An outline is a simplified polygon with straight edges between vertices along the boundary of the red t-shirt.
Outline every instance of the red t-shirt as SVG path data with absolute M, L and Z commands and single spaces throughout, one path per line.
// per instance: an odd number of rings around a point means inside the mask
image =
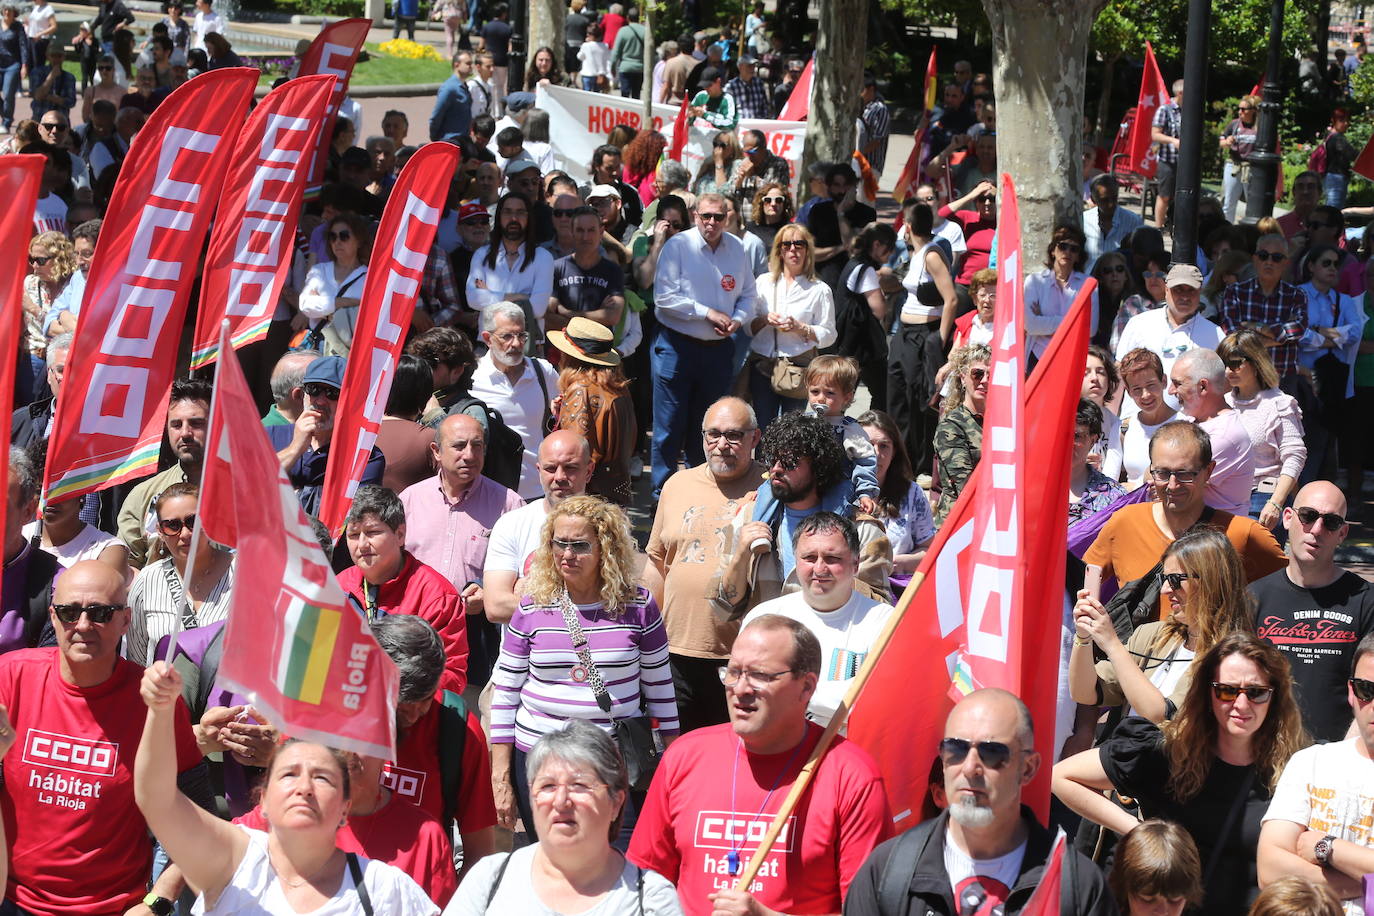
M 690 731 L 672 744 L 659 766 L 633 834 L 628 856 L 636 865 L 656 871 L 676 885 L 684 912 L 690 916 L 707 916 L 712 910 L 708 895 L 733 884 L 728 864 L 730 850 L 738 849 L 741 870 L 777 812 L 823 729 L 809 722 L 805 739 L 797 752 L 757 756 L 744 751 L 728 723 Z M 872 758 L 858 746 L 838 737 L 820 764 L 812 782 L 748 890 L 764 906 L 787 913 L 838 913 L 849 883 L 874 847 L 889 836 L 891 822 L 881 776 Z
M 421 808 L 437 820 L 442 821 L 444 804 L 438 754 L 438 736 L 440 701 L 436 700 L 428 711 L 397 743 L 398 763 L 385 765 L 382 782 L 400 797 Z M 467 733 L 462 760 L 458 806 L 455 815 L 460 834 L 470 834 L 496 825 L 496 818 L 486 737 L 476 716 L 469 710 L 466 721 Z
M 947 205 L 940 208 L 939 214 L 941 218 L 952 219 L 962 227 L 965 236 L 966 252 L 958 275 L 955 279 L 957 283 L 967 286 L 975 273 L 988 267 L 992 249 L 996 236 L 996 220 L 982 220 L 976 210 L 952 212 Z
M 4 783 L 0 800 L 10 852 L 10 871 L 5 896 L 23 909 L 42 916 L 94 916 L 121 913 L 142 900 L 152 864 L 152 846 L 145 821 L 134 801 L 133 764 L 144 727 L 146 708 L 138 692 L 144 668 L 120 658 L 110 679 L 92 688 L 76 688 L 61 678 L 57 648 L 17 650 L 0 657 L 0 697 L 16 729 L 16 743 L 4 761 Z M 177 700 L 175 728 L 178 772 L 186 771 L 202 761 L 184 704 Z
M 445 830 L 434 817 L 412 805 L 402 803 L 394 796 L 384 808 L 369 815 L 350 814 L 344 826 L 336 832 L 336 846 L 341 850 L 395 866 L 407 874 L 441 907 L 446 905 L 457 887 L 452 848 Z M 266 832 L 270 829 L 259 805 L 236 819 L 233 823 Z

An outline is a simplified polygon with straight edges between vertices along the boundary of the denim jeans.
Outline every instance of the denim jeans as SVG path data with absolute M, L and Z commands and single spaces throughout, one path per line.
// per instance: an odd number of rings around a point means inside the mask
M 1241 178 L 1241 166 L 1230 161 L 1228 157 L 1224 164 L 1223 177 L 1222 205 L 1224 214 L 1229 223 L 1235 221 L 1239 201 L 1243 199 L 1245 190 Z
M 1337 173 L 1326 173 L 1323 178 L 1323 183 L 1325 194 L 1325 205 L 1340 208 L 1345 208 L 1349 181 L 1349 176 Z
M 640 98 L 643 79 L 643 71 L 628 73 L 620 73 L 618 77 L 620 92 L 623 97 L 636 99 Z
M 748 391 L 757 418 L 759 431 L 763 431 L 775 419 L 783 413 L 799 411 L 806 406 L 806 400 L 787 397 L 778 394 L 773 390 L 771 382 L 771 367 L 768 375 L 764 375 L 756 364 L 755 360 L 751 358 L 746 364 L 745 370 L 748 374 Z
M 0 111 L 0 123 L 7 129 L 12 127 L 15 113 L 15 103 L 21 80 L 21 63 L 14 63 L 0 71 L 0 92 L 3 96 L 3 107 Z
M 684 450 L 687 466 L 701 463 L 705 458 L 699 429 L 688 429 L 691 424 L 701 422 L 711 404 L 727 393 L 732 382 L 733 346 L 728 339 L 719 342 L 699 340 L 661 326 L 650 355 L 653 378 L 654 417 L 651 456 L 653 495 L 656 500 L 665 482 L 678 468 Z
M 589 92 L 598 92 L 598 78 L 594 76 L 590 77 L 586 76 L 581 76 L 581 82 L 583 90 Z

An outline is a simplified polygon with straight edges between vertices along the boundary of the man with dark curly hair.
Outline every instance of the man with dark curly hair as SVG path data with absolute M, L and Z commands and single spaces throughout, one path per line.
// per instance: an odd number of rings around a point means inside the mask
M 755 518 L 755 501 L 743 503 L 733 523 L 733 549 L 723 558 L 717 586 L 710 590 L 711 602 L 718 615 L 737 619 L 758 603 L 798 589 L 795 569 L 794 534 L 806 518 L 820 510 L 823 495 L 847 478 L 844 451 L 826 422 L 806 412 L 785 413 L 767 427 L 757 452 L 766 471 L 765 486 L 772 495 L 774 507 L 764 518 Z M 855 588 L 880 601 L 890 601 L 888 579 L 892 566 L 891 546 L 881 522 L 850 507 L 860 540 L 859 570 Z

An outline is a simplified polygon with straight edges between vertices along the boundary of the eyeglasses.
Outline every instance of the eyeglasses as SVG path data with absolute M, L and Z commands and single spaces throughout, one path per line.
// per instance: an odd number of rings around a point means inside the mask
M 1254 253 L 1254 258 L 1262 262 L 1270 261 L 1275 262 L 1281 262 L 1287 260 L 1287 254 L 1283 252 L 1261 250 Z
M 968 370 L 968 374 L 970 378 L 975 384 L 980 383 L 987 377 L 987 370 L 980 367 L 976 367 Z
M 1248 358 L 1244 357 L 1238 357 L 1223 361 L 1228 370 L 1237 371 L 1245 364 L 1248 362 Z
M 1168 583 L 1169 587 L 1174 591 L 1179 591 L 1182 587 L 1182 583 L 1187 580 L 1193 578 L 1198 578 L 1195 575 L 1182 572 L 1174 572 L 1170 573 L 1161 573 L 1163 581 Z
M 771 468 L 775 465 L 779 466 L 785 471 L 791 471 L 796 469 L 800 463 L 800 459 L 795 456 L 787 455 L 789 456 L 777 456 L 767 463 L 767 467 Z
M 727 218 L 724 212 L 710 212 L 698 211 L 697 215 L 700 220 L 713 221 L 723 221 Z
M 1316 267 L 1325 268 L 1336 268 L 1339 262 L 1331 259 L 1322 259 L 1315 264 Z
M 87 616 L 91 624 L 103 624 L 108 623 L 116 612 L 124 609 L 126 605 L 108 604 L 95 604 L 91 605 L 71 604 L 52 605 L 52 610 L 60 622 L 69 626 L 78 623 L 83 613 Z
M 729 667 L 724 667 L 717 670 L 721 681 L 727 688 L 733 687 L 743 678 L 747 686 L 756 690 L 766 689 L 770 685 L 786 674 L 793 673 L 793 669 L 786 669 L 776 672 L 767 672 Z
M 31 265 L 38 266 L 45 266 L 52 260 L 52 256 L 38 256 L 30 255 L 28 260 Z
M 1143 279 L 1164 279 L 1168 275 L 1163 271 L 1143 271 L 1141 275 Z
M 944 738 L 939 744 L 939 752 L 943 766 L 957 766 L 963 763 L 971 750 L 976 750 L 980 762 L 986 767 L 993 770 L 1001 770 L 1011 758 L 1012 750 L 1010 746 L 1002 742 L 989 741 L 973 742 L 959 738 Z
M 1361 678 L 1351 677 L 1348 681 L 1357 699 L 1361 702 L 1368 702 L 1374 699 L 1374 681 Z
M 565 790 L 571 799 L 585 799 L 596 793 L 599 789 L 608 787 L 603 783 L 584 783 L 580 782 L 566 783 L 549 782 L 538 784 L 532 787 L 532 796 L 536 801 L 546 804 L 552 803 L 557 797 L 559 790 Z
M 1303 527 L 1310 527 L 1320 519 L 1324 528 L 1329 532 L 1337 532 L 1346 524 L 1346 520 L 1341 516 L 1335 513 L 1322 513 L 1312 507 L 1300 507 L 1295 510 L 1298 518 Z
M 1081 251 L 1081 246 L 1076 243 L 1061 241 L 1055 245 L 1057 250 L 1075 254 Z
M 303 389 L 306 395 L 310 397 L 323 397 L 333 400 L 338 400 L 340 393 L 339 389 L 331 385 L 324 383 L 312 382 L 304 385 Z
M 194 529 L 197 515 L 193 514 L 182 518 L 176 518 L 158 519 L 158 530 L 163 534 L 170 537 L 179 535 L 184 530 L 189 532 Z
M 574 216 L 577 212 L 577 208 L 555 208 L 552 212 L 555 217 L 565 218 Z
M 530 335 L 526 332 L 508 332 L 500 334 L 493 334 L 492 338 L 499 343 L 507 345 L 518 342 L 523 344 L 528 341 Z
M 327 233 L 328 242 L 345 241 L 349 240 L 353 237 L 350 230 L 341 230 L 338 232 L 331 231 Z
M 585 540 L 568 540 L 553 538 L 551 542 L 553 553 L 561 553 L 570 551 L 574 556 L 586 556 L 591 554 L 593 549 L 593 542 Z
M 1239 107 L 1239 111 L 1243 112 L 1256 110 L 1254 106 L 1241 105 Z
M 1228 684 L 1220 682 L 1212 682 L 1211 687 L 1215 697 L 1222 702 L 1233 702 L 1243 693 L 1252 704 L 1264 704 L 1269 701 L 1273 693 L 1273 687 L 1265 686 L 1241 686 Z
M 786 203 L 786 198 L 782 196 L 767 196 L 762 198 L 762 202 L 766 204 L 775 204 L 780 205 Z
M 98 65 L 98 71 L 113 71 L 114 67 L 111 65 L 105 65 L 101 64 L 103 65 Z
M 1182 470 L 1152 467 L 1148 470 L 1154 482 L 1167 483 L 1171 477 L 1181 483 L 1185 484 L 1194 483 L 1201 472 L 1197 470 Z
M 741 444 L 748 433 L 754 431 L 752 428 L 723 430 L 713 429 L 703 429 L 702 433 L 705 440 L 709 442 L 717 442 L 723 439 L 730 444 L 735 445 Z
M 779 248 L 787 249 L 798 248 L 805 249 L 809 247 L 808 242 L 803 239 L 789 239 L 778 242 Z

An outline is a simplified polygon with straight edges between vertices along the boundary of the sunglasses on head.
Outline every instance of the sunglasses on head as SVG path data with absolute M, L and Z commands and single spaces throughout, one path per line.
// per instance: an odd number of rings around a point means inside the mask
M 179 535 L 183 530 L 190 531 L 194 529 L 197 515 L 192 514 L 182 518 L 174 518 L 158 519 L 158 529 L 161 533 L 170 537 Z
M 345 229 L 338 232 L 330 231 L 326 234 L 329 242 L 344 241 L 350 240 L 353 236 L 350 230 Z
M 1341 516 L 1335 513 L 1322 513 L 1312 507 L 1297 507 L 1295 511 L 1299 520 L 1303 527 L 1310 527 L 1320 519 L 1324 528 L 1329 532 L 1337 532 L 1347 521 Z
M 78 623 L 83 613 L 87 616 L 91 623 L 96 624 L 108 623 L 117 611 L 124 609 L 125 605 L 105 604 L 82 605 L 78 604 L 52 605 L 52 610 L 60 622 L 66 625 L 73 625 Z
M 337 400 L 340 394 L 339 389 L 331 385 L 315 382 L 304 385 L 303 389 L 306 395 L 312 397 L 325 397 L 332 400 Z
M 1364 703 L 1374 700 L 1374 682 L 1363 678 L 1352 677 L 1347 680 L 1356 697 L 1360 702 Z
M 972 742 L 959 738 L 944 738 L 939 744 L 939 752 L 943 766 L 957 766 L 963 763 L 971 750 L 976 750 L 980 761 L 986 767 L 993 770 L 1000 770 L 1011 759 L 1012 749 L 1006 743 L 991 741 Z
M 1211 687 L 1215 697 L 1222 702 L 1233 702 L 1243 693 L 1252 704 L 1263 704 L 1268 702 L 1272 696 L 1274 687 L 1265 686 L 1241 686 L 1228 684 L 1220 682 L 1212 682 Z
M 1269 251 L 1261 250 L 1255 252 L 1254 257 L 1258 260 L 1263 262 L 1266 261 L 1281 262 L 1287 259 L 1287 254 L 1283 252 Z

